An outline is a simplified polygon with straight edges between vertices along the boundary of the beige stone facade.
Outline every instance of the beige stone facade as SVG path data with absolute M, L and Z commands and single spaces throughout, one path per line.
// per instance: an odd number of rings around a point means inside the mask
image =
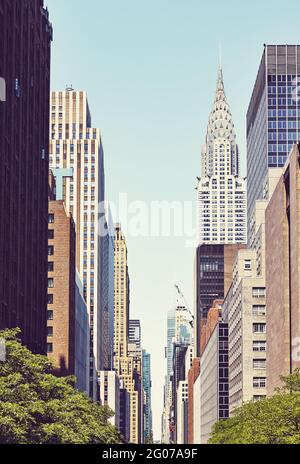
M 115 233 L 115 301 L 114 324 L 114 367 L 122 383 L 130 395 L 130 442 L 137 444 L 142 441 L 142 415 L 141 413 L 143 402 L 141 387 L 142 369 L 142 361 L 141 356 L 129 356 L 128 351 L 129 325 L 129 291 L 129 279 L 127 259 L 127 250 L 126 241 L 119 224 L 117 223 Z
M 252 250 L 241 250 L 238 254 L 234 268 L 233 283 L 224 303 L 224 311 L 226 319 L 228 319 L 229 339 L 228 347 L 229 351 L 229 413 L 232 414 L 236 408 L 242 406 L 243 403 L 262 398 L 266 396 L 266 317 L 265 284 L 264 277 L 256 277 L 256 253 Z
M 268 353 L 267 361 L 268 383 L 268 395 L 272 395 L 277 387 L 281 386 L 280 376 L 288 374 L 300 366 L 299 352 L 300 322 L 300 260 L 300 181 L 299 158 L 299 146 L 295 146 L 292 151 L 268 205 L 266 213 L 266 233 L 268 238 L 266 246 L 267 303 L 268 313 L 267 319 L 268 329 L 267 335 Z

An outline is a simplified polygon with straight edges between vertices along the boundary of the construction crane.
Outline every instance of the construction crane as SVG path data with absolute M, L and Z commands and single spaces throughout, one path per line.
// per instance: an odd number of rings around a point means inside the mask
M 190 324 L 193 329 L 194 325 L 194 316 L 189 307 L 187 303 L 186 299 L 184 295 L 177 284 L 175 284 L 175 288 L 177 291 L 182 300 L 184 301 L 185 305 L 186 308 L 191 317 L 191 319 Z

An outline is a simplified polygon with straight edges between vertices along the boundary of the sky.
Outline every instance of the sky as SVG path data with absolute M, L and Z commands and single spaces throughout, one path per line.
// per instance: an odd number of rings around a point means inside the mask
M 101 129 L 105 156 L 106 198 L 118 205 L 119 193 L 127 193 L 130 201 L 195 201 L 196 177 L 200 175 L 200 160 L 201 146 L 205 141 L 207 123 L 215 92 L 220 49 L 226 91 L 236 128 L 242 163 L 242 174 L 246 176 L 246 140 L 245 129 L 246 113 L 263 51 L 263 44 L 300 44 L 299 23 L 300 5 L 298 0 L 290 0 L 285 6 L 278 0 L 253 0 L 249 2 L 237 0 L 216 0 L 212 2 L 200 0 L 44 0 L 49 9 L 54 31 L 52 51 L 52 90 L 64 90 L 67 85 L 72 85 L 75 90 L 87 90 L 93 126 Z M 127 236 L 131 285 L 131 317 L 141 319 L 143 347 L 152 354 L 152 396 L 155 439 L 160 440 L 164 379 L 166 368 L 164 353 L 167 313 L 176 303 L 175 283 L 180 286 L 192 311 L 194 310 L 194 265 L 195 249 L 186 246 L 185 238 L 170 237 L 151 238 Z

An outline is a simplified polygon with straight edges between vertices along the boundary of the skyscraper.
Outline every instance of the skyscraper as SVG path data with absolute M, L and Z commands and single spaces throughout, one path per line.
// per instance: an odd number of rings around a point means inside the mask
M 114 357 L 115 367 L 117 367 L 117 359 L 126 357 L 128 352 L 129 321 L 130 283 L 127 261 L 127 248 L 125 238 L 122 232 L 120 224 L 117 224 L 115 231 L 115 274 L 114 272 L 115 280 L 115 284 L 114 288 L 115 294 L 114 335 Z
M 141 348 L 141 325 L 139 320 L 130 320 L 129 323 L 129 343 L 135 344 L 137 348 Z
M 103 296 L 103 248 L 104 244 L 102 224 L 105 213 L 104 204 L 104 167 L 102 143 L 99 129 L 92 128 L 90 112 L 86 92 L 78 91 L 69 88 L 65 91 L 52 92 L 50 107 L 51 112 L 50 131 L 50 164 L 55 173 L 55 168 L 65 169 L 73 168 L 73 177 L 63 179 L 63 198 L 67 211 L 71 212 L 76 226 L 76 265 L 83 281 L 84 287 L 84 295 L 86 299 L 89 314 L 91 331 L 90 340 L 90 393 L 95 399 L 97 395 L 97 378 L 96 371 L 103 370 L 105 347 L 104 326 L 105 328 L 102 294 Z
M 172 399 L 172 386 L 171 382 L 173 369 L 173 344 L 175 337 L 175 328 L 176 324 L 175 319 L 175 309 L 168 310 L 167 321 L 167 345 L 165 349 L 165 356 L 167 363 L 167 374 L 165 378 L 164 393 L 164 405 L 162 417 L 162 443 L 169 443 L 170 431 L 170 414 Z
M 151 393 L 152 384 L 151 377 L 151 355 L 144 350 L 143 351 L 143 360 L 142 364 L 143 370 L 142 368 L 143 376 L 143 388 L 145 397 L 144 414 L 145 419 L 144 420 L 144 441 L 145 443 L 152 438 L 153 434 L 152 427 L 152 416 Z
M 186 306 L 179 301 L 177 301 L 176 307 L 168 312 L 167 327 L 167 345 L 166 349 L 167 369 L 167 374 L 165 378 L 164 395 L 164 408 L 162 418 L 162 440 L 167 443 L 176 441 L 176 421 L 177 399 L 177 391 L 180 381 L 187 381 L 185 356 L 192 341 L 191 320 L 192 318 Z
M 300 45 L 265 45 L 264 51 L 248 110 L 247 117 L 247 160 L 248 190 L 248 226 L 249 240 L 252 228 L 252 219 L 256 200 L 263 198 L 263 187 L 267 175 L 268 167 L 283 167 L 293 144 L 300 140 L 300 106 L 299 101 L 300 49 Z
M 245 243 L 247 238 L 247 231 L 246 214 L 247 210 L 246 185 L 246 180 L 240 177 L 239 152 L 231 111 L 225 94 L 222 70 L 219 69 L 215 99 L 210 116 L 207 130 L 206 143 L 202 148 L 201 169 L 201 177 L 198 184 L 198 208 L 197 212 L 199 243 L 222 244 Z
M 25 2 L 16 0 L 0 0 L 0 71 L 1 81 L 0 116 L 0 328 L 20 327 L 22 340 L 34 352 L 46 354 L 47 275 L 48 183 L 48 172 L 49 166 L 48 153 L 50 62 L 50 49 L 52 38 L 52 29 L 43 0 L 29 0 Z
M 104 370 L 113 370 L 114 338 L 114 238 L 115 232 L 109 204 L 106 202 L 105 214 L 106 212 L 105 220 L 108 232 L 103 239 L 103 252 L 102 273 L 103 277 L 102 282 L 102 297 L 103 319 L 103 364 Z
M 143 442 L 143 408 L 144 400 L 142 392 L 142 357 L 137 351 L 136 345 L 134 343 L 134 351 L 131 356 L 128 349 L 129 329 L 130 282 L 128 270 L 127 257 L 127 247 L 125 237 L 122 232 L 120 224 L 117 224 L 115 230 L 115 282 L 114 286 L 115 298 L 114 329 L 114 367 L 120 379 L 121 383 L 130 395 L 130 442 L 135 444 Z M 123 410 L 123 405 L 121 404 L 119 409 Z

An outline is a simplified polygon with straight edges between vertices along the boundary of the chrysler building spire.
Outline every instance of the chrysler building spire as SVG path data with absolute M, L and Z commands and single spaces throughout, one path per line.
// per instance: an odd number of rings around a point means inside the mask
M 199 237 L 200 243 L 246 243 L 246 180 L 239 177 L 239 152 L 232 115 L 226 96 L 222 69 L 219 65 L 215 97 L 207 126 L 206 143 L 202 148 L 201 169 L 201 177 L 198 187 L 198 205 Z
M 225 140 L 230 141 L 231 146 L 230 159 L 230 174 L 239 175 L 239 156 L 238 147 L 236 143 L 236 135 L 231 111 L 226 97 L 223 76 L 222 68 L 219 66 L 216 93 L 211 113 L 210 114 L 207 130 L 206 144 L 202 149 L 202 176 L 211 175 L 215 174 L 215 144 L 217 140 L 225 139 Z

